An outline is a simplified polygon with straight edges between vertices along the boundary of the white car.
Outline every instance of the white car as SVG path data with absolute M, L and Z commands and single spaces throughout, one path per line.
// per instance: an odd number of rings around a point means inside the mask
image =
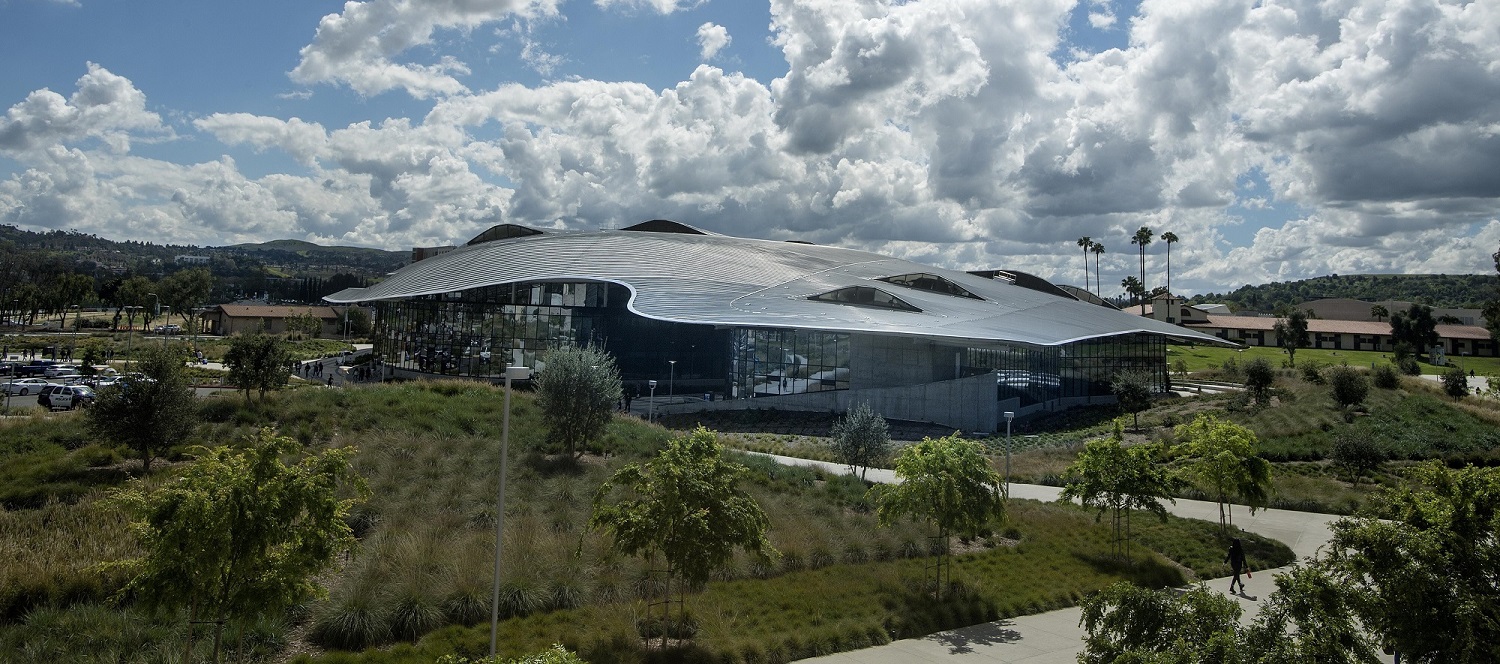
M 26 396 L 39 393 L 44 387 L 50 384 L 48 380 L 40 378 L 24 378 L 9 381 L 4 384 L 4 391 L 6 395 L 15 395 Z
M 69 364 L 58 364 L 47 367 L 42 374 L 49 378 L 55 377 L 61 374 L 72 373 L 79 373 L 77 366 Z

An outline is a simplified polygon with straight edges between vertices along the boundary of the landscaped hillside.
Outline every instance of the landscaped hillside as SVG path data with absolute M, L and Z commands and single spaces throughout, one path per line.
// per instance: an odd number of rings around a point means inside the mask
M 1494 274 L 1466 275 L 1394 275 L 1334 275 L 1296 281 L 1243 286 L 1230 292 L 1200 294 L 1189 299 L 1189 303 L 1218 302 L 1229 303 L 1235 308 L 1268 312 L 1321 298 L 1347 298 L 1371 301 L 1391 300 L 1421 302 L 1436 307 L 1481 308 L 1483 303 L 1496 297 L 1497 278 Z
M 746 488 L 770 517 L 769 538 L 780 554 L 767 560 L 740 556 L 701 591 L 685 597 L 695 636 L 676 656 L 686 661 L 785 661 L 1073 603 L 1120 578 L 1155 587 L 1182 583 L 1184 571 L 1206 577 L 1225 573 L 1216 524 L 1136 519 L 1136 554 L 1127 565 L 1108 557 L 1110 531 L 1083 509 L 1017 501 L 1006 524 L 965 544 L 952 575 L 955 591 L 939 602 L 923 590 L 931 532 L 922 524 L 904 520 L 887 529 L 877 526 L 862 483 L 849 476 L 829 476 L 740 456 L 752 470 Z M 473 383 L 415 383 L 342 390 L 300 389 L 254 404 L 235 394 L 203 402 L 202 423 L 144 482 L 156 486 L 168 483 L 195 446 L 234 443 L 261 426 L 274 426 L 312 451 L 354 445 L 356 470 L 367 479 L 372 495 L 349 516 L 359 542 L 354 554 L 323 579 L 331 594 L 281 618 L 242 626 L 251 661 L 282 661 L 298 652 L 302 662 L 431 662 L 442 653 L 479 654 L 486 648 L 501 396 L 497 388 Z M 104 493 L 140 468 L 117 451 L 92 442 L 79 414 L 35 415 L 0 422 L 0 487 L 24 487 L 0 522 L 0 661 L 78 661 L 83 654 L 118 653 L 120 661 L 170 659 L 185 647 L 185 613 L 152 614 L 110 600 L 123 582 L 118 569 L 98 565 L 136 553 L 121 514 Z M 645 610 L 659 583 L 650 561 L 617 554 L 608 538 L 587 527 L 592 499 L 601 482 L 622 465 L 654 453 L 672 432 L 628 418 L 614 420 L 600 446 L 608 456 L 589 455 L 578 463 L 526 451 L 544 440 L 537 407 L 524 393 L 514 401 L 502 597 L 502 650 L 513 655 L 561 642 L 582 651 L 590 662 L 655 660 L 640 640 Z M 1290 561 L 1287 547 L 1245 535 L 1266 565 Z

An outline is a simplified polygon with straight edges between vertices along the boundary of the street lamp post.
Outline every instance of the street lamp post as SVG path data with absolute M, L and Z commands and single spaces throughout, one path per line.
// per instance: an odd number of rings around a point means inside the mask
M 648 385 L 650 392 L 650 400 L 648 412 L 648 422 L 654 421 L 654 391 L 657 385 L 657 380 L 648 380 Z
M 1011 411 L 1005 411 L 1004 416 L 1007 425 L 1006 442 L 1006 472 L 1005 476 L 1006 496 L 1008 500 L 1011 477 L 1011 431 L 1012 423 L 1015 414 Z
M 675 368 L 676 360 L 669 360 L 669 398 L 675 396 Z
M 492 601 L 492 626 L 489 652 L 491 660 L 495 657 L 498 629 L 498 611 L 504 519 L 504 502 L 508 464 L 508 435 L 512 386 L 512 380 L 525 380 L 530 378 L 531 369 L 523 366 L 510 366 L 505 369 L 505 394 L 502 433 L 500 477 L 497 498 L 497 522 Z

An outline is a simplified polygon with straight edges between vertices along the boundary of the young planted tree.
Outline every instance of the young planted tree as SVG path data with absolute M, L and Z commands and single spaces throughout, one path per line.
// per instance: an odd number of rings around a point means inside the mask
M 1152 399 L 1152 383 L 1151 376 L 1147 372 L 1136 370 L 1127 370 L 1115 374 L 1111 383 L 1111 390 L 1116 397 L 1121 410 L 1132 415 L 1133 419 L 1133 428 L 1139 429 L 1139 413 L 1151 408 Z
M 872 488 L 879 524 L 887 526 L 904 515 L 930 522 L 937 530 L 936 538 L 941 548 L 937 576 L 937 597 L 942 598 L 945 570 L 951 570 L 951 537 L 955 535 L 972 537 L 1004 514 L 1003 480 L 990 465 L 979 443 L 963 439 L 957 433 L 938 439 L 924 438 L 921 442 L 902 448 L 895 460 L 895 473 L 901 482 L 895 485 L 882 485 Z
M 153 458 L 191 433 L 197 422 L 198 412 L 193 390 L 186 380 L 181 353 L 175 349 L 152 345 L 143 350 L 137 367 L 145 375 L 146 379 L 126 379 L 115 385 L 100 390 L 96 402 L 88 411 L 89 428 L 96 437 L 130 448 L 139 454 L 143 463 L 143 473 L 148 473 Z
M 1231 499 L 1238 497 L 1249 506 L 1252 514 L 1267 503 L 1271 469 L 1270 464 L 1255 454 L 1257 439 L 1254 433 L 1247 428 L 1222 420 L 1211 414 L 1203 414 L 1190 423 L 1179 425 L 1175 431 L 1177 437 L 1184 442 L 1177 447 L 1178 452 L 1191 458 L 1188 470 L 1195 483 L 1212 496 L 1219 506 L 1221 534 L 1227 535 L 1232 519 Z
M 869 467 L 885 460 L 889 454 L 890 438 L 886 420 L 866 403 L 861 403 L 852 409 L 834 423 L 831 431 L 832 445 L 835 455 L 863 480 Z
M 355 543 L 344 517 L 355 500 L 339 497 L 349 487 L 362 497 L 365 485 L 350 469 L 354 448 L 329 449 L 288 466 L 281 459 L 301 452 L 297 442 L 263 429 L 245 448 L 220 447 L 203 451 L 176 480 L 151 491 L 136 485 L 117 493 L 114 498 L 134 516 L 133 531 L 144 553 L 141 557 L 116 563 L 131 575 L 127 591 L 135 594 L 148 607 L 187 611 L 189 623 L 188 653 L 192 652 L 191 625 L 205 621 L 214 625 L 214 662 L 218 662 L 224 626 L 243 627 L 254 619 L 279 615 L 288 608 L 322 592 L 313 578 Z
M 1327 368 L 1325 375 L 1333 398 L 1340 408 L 1347 409 L 1360 404 L 1367 398 L 1369 391 L 1369 382 L 1364 373 L 1346 365 L 1339 365 Z
M 1263 405 L 1267 403 L 1275 382 L 1276 374 L 1269 361 L 1264 358 L 1255 358 L 1245 364 L 1244 370 L 1244 380 L 1246 388 L 1257 404 Z
M 652 561 L 660 553 L 666 564 L 667 583 L 664 587 L 662 643 L 665 647 L 670 618 L 671 581 L 677 580 L 679 592 L 703 586 L 713 571 L 729 562 L 736 548 L 760 557 L 776 554 L 765 536 L 769 521 L 757 502 L 737 486 L 748 469 L 725 459 L 715 433 L 701 426 L 692 433 L 674 438 L 655 458 L 643 464 L 633 463 L 618 470 L 595 494 L 590 526 L 611 533 L 617 549 L 628 555 L 641 555 Z
M 1299 309 L 1293 309 L 1284 317 L 1277 320 L 1273 327 L 1273 332 L 1277 338 L 1277 342 L 1288 354 L 1289 364 L 1295 367 L 1295 353 L 1297 349 L 1310 346 L 1308 331 L 1308 319 L 1306 313 Z
M 1127 449 L 1123 444 L 1123 432 L 1117 420 L 1113 435 L 1086 443 L 1084 450 L 1064 474 L 1069 480 L 1061 495 L 1062 499 L 1073 500 L 1097 511 L 1097 519 L 1109 513 L 1113 532 L 1112 555 L 1118 558 L 1127 558 L 1131 538 L 1129 515 L 1132 510 L 1147 510 L 1165 522 L 1167 514 L 1163 499 L 1176 503 L 1170 497 L 1180 486 L 1180 481 L 1163 465 L 1158 463 L 1166 450 L 1161 444 L 1139 445 Z
M 243 392 L 248 403 L 252 389 L 257 391 L 261 400 L 265 398 L 266 392 L 284 386 L 291 373 L 291 356 L 284 341 L 277 337 L 261 333 L 249 334 L 240 334 L 233 337 L 223 359 L 223 363 L 228 369 L 228 380 Z
M 1442 375 L 1441 379 L 1445 394 L 1456 400 L 1461 399 L 1469 394 L 1468 377 L 1462 369 L 1455 366 L 1451 368 Z
M 1469 467 L 1453 471 L 1434 461 L 1414 468 L 1407 483 L 1390 491 L 1370 515 L 1343 519 L 1332 524 L 1333 536 L 1325 550 L 1325 566 L 1340 584 L 1352 588 L 1358 595 L 1352 607 L 1365 626 L 1414 662 L 1449 662 L 1463 664 L 1500 661 L 1500 590 L 1495 573 L 1500 556 L 1500 469 Z
M 1360 477 L 1377 469 L 1386 459 L 1386 453 L 1378 444 L 1367 436 L 1358 434 L 1351 431 L 1347 431 L 1335 437 L 1330 450 L 1330 458 L 1334 465 L 1344 470 L 1348 475 L 1351 481 L 1357 483 Z
M 622 392 L 620 378 L 613 357 L 598 347 L 566 345 L 549 351 L 545 357 L 545 370 L 533 381 L 538 405 L 548 429 L 547 445 L 576 457 L 581 457 L 589 443 L 602 435 L 612 417 L 615 405 Z

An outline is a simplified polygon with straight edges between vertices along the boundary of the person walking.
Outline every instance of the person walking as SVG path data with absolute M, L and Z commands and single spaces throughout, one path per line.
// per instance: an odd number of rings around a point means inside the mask
M 1242 595 L 1245 590 L 1245 585 L 1240 576 L 1242 571 L 1248 575 L 1248 568 L 1242 543 L 1240 538 L 1233 538 L 1226 559 L 1232 568 L 1233 574 L 1230 589 L 1231 594 L 1235 593 L 1235 585 L 1239 584 L 1239 591 Z

